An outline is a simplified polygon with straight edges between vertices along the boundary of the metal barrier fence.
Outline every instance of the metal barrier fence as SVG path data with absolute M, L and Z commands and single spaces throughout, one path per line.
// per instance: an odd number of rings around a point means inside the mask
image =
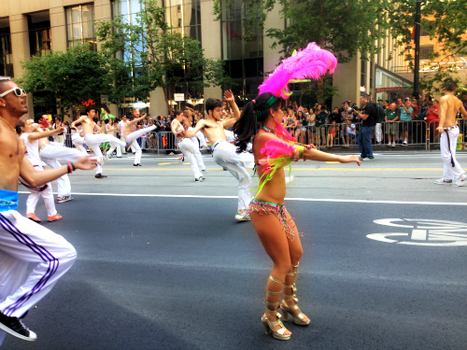
M 390 147 L 405 146 L 404 141 L 407 137 L 407 146 L 418 146 L 428 150 L 434 147 L 439 147 L 439 136 L 436 130 L 439 122 L 434 122 L 428 123 L 425 121 L 413 120 L 404 122 L 400 121 L 389 123 L 382 122 L 379 127 L 377 126 L 372 136 L 372 145 Z M 292 136 L 296 138 L 298 142 L 315 145 L 319 148 L 344 147 L 354 148 L 358 147 L 357 139 L 362 123 L 356 123 L 326 124 L 319 127 L 311 126 L 301 127 L 291 131 Z M 176 138 L 171 131 L 163 131 L 155 134 L 156 150 L 158 154 L 178 151 Z M 467 148 L 467 121 L 460 120 L 458 123 L 461 135 L 459 141 L 463 149 Z
M 438 148 L 440 147 L 440 135 L 436 129 L 439 125 L 439 120 L 435 120 L 427 123 L 427 149 Z M 457 141 L 457 150 L 467 150 L 467 121 L 461 119 L 457 119 L 457 123 L 459 127 L 459 137 Z
M 166 152 L 167 153 L 174 152 L 178 150 L 176 137 L 175 137 L 173 133 L 169 131 L 160 131 L 162 132 L 157 132 L 155 136 L 156 140 L 156 152 L 159 154 Z
M 425 121 L 413 120 L 410 121 L 384 122 L 376 125 L 374 133 L 372 135 L 372 145 L 376 146 L 380 145 L 389 147 L 404 146 L 417 146 L 425 149 L 429 149 L 434 145 L 439 145 L 439 138 L 436 131 L 439 122 L 433 123 L 428 123 Z M 345 147 L 358 147 L 357 140 L 358 134 L 362 126 L 361 122 L 357 123 L 326 124 L 319 127 L 314 126 L 300 127 L 296 129 L 288 129 L 291 133 L 299 142 L 312 143 L 319 148 Z M 467 143 L 467 122 L 459 121 L 460 132 L 462 136 L 461 144 Z

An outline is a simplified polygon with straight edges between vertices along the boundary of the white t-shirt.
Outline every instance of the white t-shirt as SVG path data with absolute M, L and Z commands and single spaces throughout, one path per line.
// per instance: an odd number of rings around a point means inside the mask
M 36 140 L 32 143 L 29 142 L 28 137 L 29 133 L 23 133 L 20 137 L 23 141 L 25 145 L 27 150 L 26 157 L 31 163 L 34 166 L 41 166 L 42 162 L 39 155 L 38 140 Z

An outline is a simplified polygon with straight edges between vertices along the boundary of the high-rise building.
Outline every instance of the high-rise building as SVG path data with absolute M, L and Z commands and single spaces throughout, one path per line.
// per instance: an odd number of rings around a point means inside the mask
M 139 0 L 96 0 L 87 2 L 82 0 L 17 0 L 0 7 L 0 75 L 18 78 L 24 74 L 20 62 L 30 59 L 31 55 L 39 55 L 43 52 L 50 50 L 64 51 L 78 43 L 90 43 L 92 48 L 98 50 L 100 45 L 96 40 L 95 29 L 95 21 L 108 20 L 122 15 L 132 22 L 142 5 Z M 268 28 L 285 28 L 287 22 L 281 18 L 278 6 L 268 14 L 264 30 L 256 28 L 250 40 L 245 40 L 245 23 L 248 19 L 243 0 L 231 0 L 231 8 L 223 10 L 221 19 L 217 22 L 213 13 L 214 0 L 159 0 L 159 6 L 166 8 L 166 20 L 174 30 L 199 40 L 207 58 L 225 60 L 225 70 L 235 83 L 234 92 L 241 102 L 253 98 L 265 76 L 274 69 L 279 62 L 280 55 L 278 49 L 271 49 L 272 40 L 264 34 Z M 389 37 L 377 43 L 385 49 L 370 61 L 362 61 L 359 54 L 349 63 L 339 65 L 332 77 L 333 83 L 339 90 L 339 95 L 332 99 L 332 108 L 345 100 L 357 101 L 362 90 L 384 99 L 391 98 L 390 92 L 379 92 L 398 88 L 409 83 L 394 72 L 393 67 L 403 66 L 402 57 L 394 46 L 394 40 Z M 150 93 L 150 104 L 149 111 L 153 116 L 167 113 L 163 91 L 159 89 Z M 202 97 L 222 97 L 221 87 L 208 87 L 199 95 L 185 97 L 202 104 Z M 119 114 L 134 101 L 129 95 L 120 105 L 111 107 L 113 113 Z M 174 94 L 190 91 L 190 86 L 179 85 L 168 91 L 169 100 L 174 100 Z M 392 53 L 393 61 L 387 61 Z M 31 101 L 29 101 L 30 110 L 33 110 Z

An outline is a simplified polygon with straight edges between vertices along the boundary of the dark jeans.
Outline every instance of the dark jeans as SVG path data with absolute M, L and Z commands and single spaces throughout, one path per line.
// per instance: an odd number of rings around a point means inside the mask
M 362 159 L 364 158 L 368 158 L 372 159 L 374 158 L 372 150 L 371 137 L 375 129 L 375 126 L 362 126 L 360 129 L 357 140 Z

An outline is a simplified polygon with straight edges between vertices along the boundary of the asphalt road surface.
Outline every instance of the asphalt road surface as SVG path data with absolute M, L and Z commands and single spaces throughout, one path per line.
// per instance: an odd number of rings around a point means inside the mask
M 234 220 L 236 208 L 236 180 L 214 163 L 209 155 L 204 155 L 207 168 L 206 181 L 195 184 L 189 165 L 178 162 L 175 156 L 144 154 L 141 168 L 133 168 L 131 155 L 121 159 L 111 159 L 104 167 L 105 180 L 95 180 L 92 172 L 77 171 L 70 176 L 74 201 L 56 205 L 64 220 L 43 225 L 62 235 L 77 248 L 78 258 L 74 266 L 24 320 L 25 324 L 39 335 L 37 341 L 29 343 L 7 336 L 1 349 L 77 350 L 216 349 L 467 349 L 467 223 L 466 212 L 467 187 L 434 186 L 433 181 L 443 174 L 439 152 L 407 151 L 376 151 L 376 160 L 361 165 L 302 162 L 294 164 L 295 181 L 288 187 L 286 205 L 303 234 L 302 241 L 305 252 L 301 262 L 297 286 L 300 307 L 312 320 L 308 327 L 285 323 L 293 334 L 290 341 L 280 342 L 265 334 L 260 318 L 264 310 L 265 284 L 272 265 L 249 222 L 239 223 Z M 26 191 L 20 187 L 20 213 L 25 214 Z M 45 207 L 40 200 L 36 214 L 45 219 Z M 466 167 L 467 153 L 461 153 L 457 160 Z

